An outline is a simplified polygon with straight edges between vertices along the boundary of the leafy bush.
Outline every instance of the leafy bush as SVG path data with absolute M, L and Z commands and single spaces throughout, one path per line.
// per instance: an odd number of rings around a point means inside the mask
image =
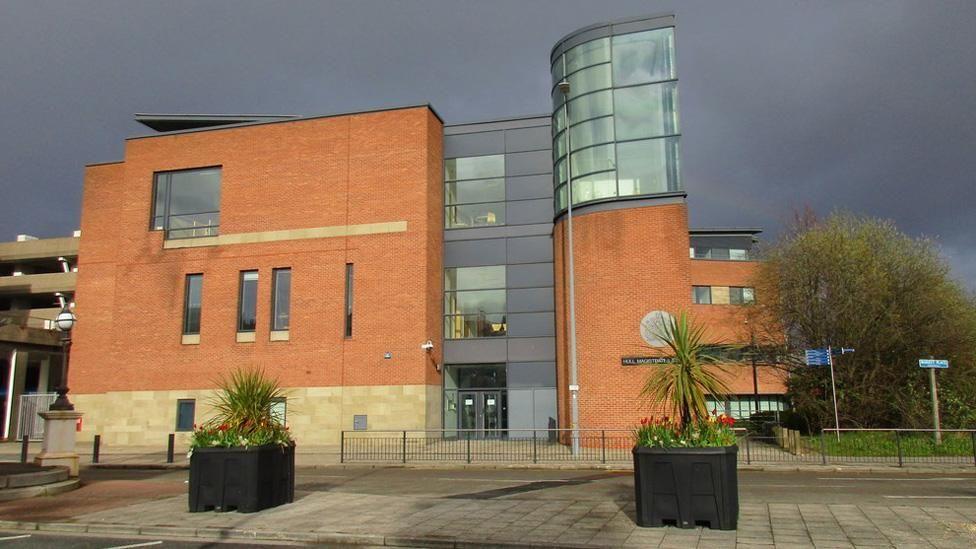
M 735 421 L 731 416 L 723 415 L 710 415 L 704 418 L 698 418 L 682 423 L 677 420 L 666 416 L 659 419 L 651 418 L 643 418 L 634 432 L 636 447 L 713 447 L 730 446 L 736 444 L 736 436 L 733 430 Z
M 245 447 L 268 445 L 288 446 L 294 442 L 288 430 L 272 412 L 272 405 L 284 396 L 276 379 L 267 377 L 261 369 L 240 369 L 220 382 L 219 391 L 211 403 L 217 415 L 206 423 L 194 429 L 190 442 L 191 451 L 195 448 L 218 447 Z

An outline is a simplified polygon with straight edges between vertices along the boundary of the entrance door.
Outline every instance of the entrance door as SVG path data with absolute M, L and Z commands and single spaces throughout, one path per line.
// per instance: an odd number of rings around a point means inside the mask
M 460 429 L 469 430 L 483 431 L 485 435 L 497 435 L 502 426 L 502 404 L 499 391 L 459 391 L 460 409 L 458 420 Z

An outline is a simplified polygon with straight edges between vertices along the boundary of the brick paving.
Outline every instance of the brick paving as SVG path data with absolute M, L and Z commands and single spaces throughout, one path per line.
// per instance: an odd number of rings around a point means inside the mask
M 146 534 L 215 538 L 293 539 L 297 541 L 337 542 L 343 539 L 360 543 L 420 545 L 505 544 L 587 547 L 736 548 L 844 548 L 877 547 L 959 549 L 976 547 L 976 509 L 968 508 L 826 504 L 742 504 L 738 531 L 719 531 L 707 529 L 639 528 L 634 523 L 633 503 L 601 500 L 487 499 L 393 496 L 328 492 L 305 493 L 296 503 L 253 514 L 225 513 L 187 513 L 185 495 L 158 499 L 76 516 L 70 522 L 89 531 L 133 533 L 133 527 Z

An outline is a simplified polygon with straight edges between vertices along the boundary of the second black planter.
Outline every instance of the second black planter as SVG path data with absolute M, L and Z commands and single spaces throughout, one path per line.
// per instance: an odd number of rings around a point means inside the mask
M 190 461 L 189 490 L 189 511 L 194 512 L 211 510 L 226 511 L 235 509 L 240 512 L 252 512 L 294 501 L 294 446 L 284 446 L 271 445 L 246 448 L 198 448 L 193 450 Z
M 638 525 L 648 527 L 672 525 L 683 528 L 706 526 L 713 529 L 732 530 L 736 529 L 738 514 L 737 464 L 737 446 L 707 448 L 654 448 L 638 447 L 633 449 L 635 490 Z

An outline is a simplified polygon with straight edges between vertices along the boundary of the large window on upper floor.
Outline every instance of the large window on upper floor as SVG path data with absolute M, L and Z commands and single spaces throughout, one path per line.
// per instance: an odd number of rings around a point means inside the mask
M 175 239 L 213 236 L 217 235 L 220 222 L 220 203 L 221 169 L 217 167 L 199 169 L 163 172 L 157 172 L 154 177 L 153 200 L 151 230 L 161 230 L 165 232 L 165 239 Z
M 505 174 L 504 155 L 481 156 L 447 159 L 445 163 L 445 227 L 450 229 L 505 225 Z
M 477 338 L 503 336 L 507 334 L 506 309 L 506 268 L 503 264 L 494 266 L 445 268 L 445 338 L 450 339 Z

